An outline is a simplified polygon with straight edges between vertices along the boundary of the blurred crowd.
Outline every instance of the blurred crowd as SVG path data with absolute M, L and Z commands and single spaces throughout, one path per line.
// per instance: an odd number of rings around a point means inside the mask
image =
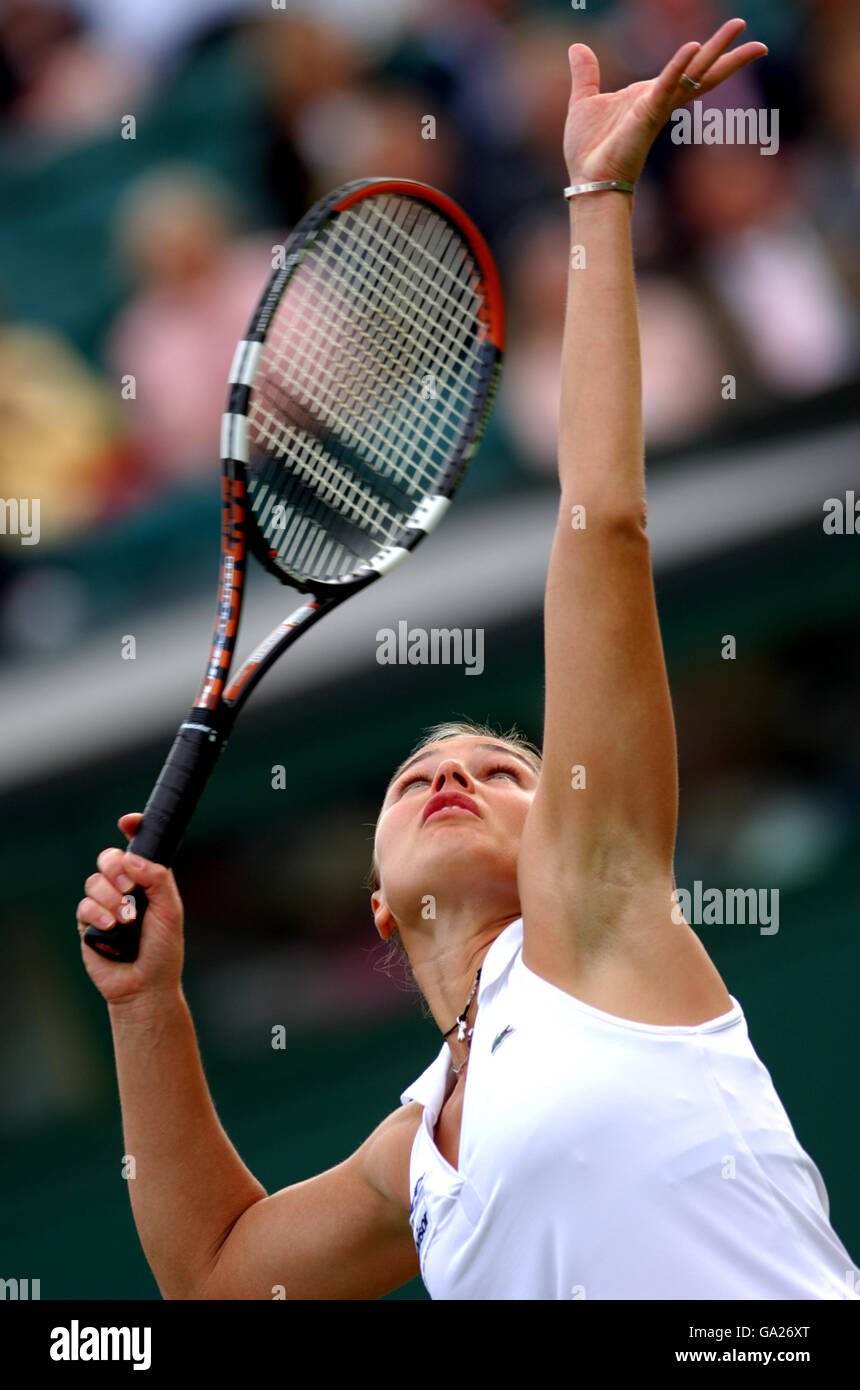
M 0 578 L 149 501 L 212 473 L 229 362 L 278 243 L 313 200 L 347 178 L 396 174 L 443 188 L 462 204 L 482 229 L 499 262 L 509 303 L 509 352 L 483 472 L 500 489 L 551 480 L 554 472 L 568 231 L 561 138 L 569 94 L 568 45 L 587 41 L 598 53 L 605 90 L 654 75 L 681 41 L 704 37 L 735 11 L 713 0 L 589 0 L 587 7 L 505 0 L 313 0 L 8 0 L 0 16 L 0 186 L 20 247 L 49 230 L 66 286 L 115 279 L 94 332 L 92 298 L 46 293 L 44 256 L 0 266 L 0 497 L 40 497 L 42 537 L 38 557 L 0 537 Z M 707 97 L 707 106 L 778 111 L 779 153 L 767 155 L 756 144 L 678 144 L 664 131 L 636 191 L 634 222 L 643 352 L 645 433 L 650 452 L 697 443 L 740 421 L 851 382 L 860 376 L 860 6 L 836 0 L 751 0 L 741 11 L 770 54 Z M 186 152 L 198 127 L 176 143 L 146 139 L 155 124 L 179 137 L 183 122 L 204 122 L 214 142 L 230 147 L 232 81 L 249 94 L 253 157 L 241 180 Z M 134 158 L 114 163 L 95 189 L 111 259 L 69 219 L 62 195 L 70 177 L 80 195 L 105 148 L 128 137 L 129 115 L 136 124 Z M 208 84 L 201 109 L 172 110 L 170 93 L 217 49 L 228 80 Z

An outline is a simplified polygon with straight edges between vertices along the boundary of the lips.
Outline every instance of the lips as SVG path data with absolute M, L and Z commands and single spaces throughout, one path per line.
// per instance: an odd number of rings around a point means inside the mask
M 426 823 L 429 817 L 435 813 L 450 807 L 458 807 L 475 815 L 480 815 L 476 804 L 472 799 L 461 793 L 453 792 L 444 792 L 431 797 L 426 806 L 422 818 L 422 824 Z

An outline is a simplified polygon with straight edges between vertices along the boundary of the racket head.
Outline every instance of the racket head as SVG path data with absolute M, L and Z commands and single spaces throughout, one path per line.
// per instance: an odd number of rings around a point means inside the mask
M 499 383 L 505 339 L 504 301 L 498 273 L 485 241 L 467 215 L 445 193 L 412 180 L 365 178 L 342 185 L 312 207 L 290 234 L 234 357 L 220 446 L 226 486 L 243 497 L 247 542 L 259 562 L 282 582 L 322 598 L 346 595 L 394 568 L 441 519 L 477 448 Z

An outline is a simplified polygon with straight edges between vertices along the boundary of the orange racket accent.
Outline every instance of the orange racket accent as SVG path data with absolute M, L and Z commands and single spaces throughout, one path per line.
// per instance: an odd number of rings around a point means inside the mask
M 498 273 L 487 243 L 476 226 L 457 204 L 440 191 L 414 181 L 404 180 L 382 180 L 348 195 L 335 206 L 335 211 L 340 212 L 369 197 L 388 192 L 408 196 L 419 191 L 421 200 L 433 203 L 452 221 L 466 233 L 481 269 L 489 308 L 489 321 L 487 325 L 487 337 L 500 352 L 504 350 L 506 333 L 504 299 Z

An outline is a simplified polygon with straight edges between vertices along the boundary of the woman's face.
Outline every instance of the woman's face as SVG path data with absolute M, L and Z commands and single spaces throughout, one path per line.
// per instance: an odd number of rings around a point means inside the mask
M 455 895 L 460 899 L 477 891 L 489 904 L 495 897 L 517 895 L 517 860 L 524 825 L 539 779 L 528 760 L 500 741 L 474 735 L 461 735 L 432 743 L 405 763 L 389 786 L 376 827 L 375 850 L 381 883 L 380 893 L 395 919 L 416 917 L 425 896 Z

